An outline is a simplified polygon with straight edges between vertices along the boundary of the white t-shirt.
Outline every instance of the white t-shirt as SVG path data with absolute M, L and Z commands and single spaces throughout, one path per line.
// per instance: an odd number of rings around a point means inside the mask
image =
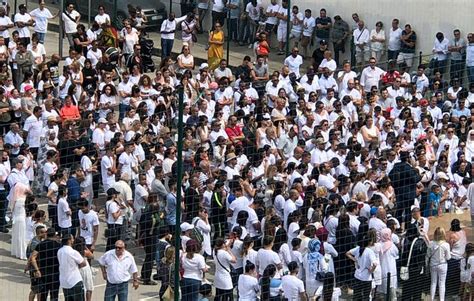
M 273 264 L 277 265 L 281 264 L 281 260 L 278 254 L 272 250 L 268 250 L 261 248 L 257 253 L 256 266 L 257 264 L 259 274 L 262 275 L 265 269 L 268 265 Z
M 85 176 L 84 181 L 81 182 L 80 186 L 83 187 L 87 187 L 92 185 L 92 173 L 87 171 L 87 170 L 91 168 L 93 164 L 89 157 L 84 155 L 84 156 L 81 157 L 81 166 L 84 172 Z
M 118 92 L 124 92 L 128 94 L 130 94 L 133 86 L 133 85 L 134 84 L 129 81 L 126 83 L 122 81 L 122 82 L 119 83 L 118 88 Z M 127 97 L 123 98 L 119 96 L 120 98 L 120 103 L 125 105 L 129 105 L 130 103 L 130 97 Z
M 76 33 L 77 31 L 77 24 L 74 20 L 81 15 L 75 10 L 73 10 L 70 14 L 69 12 L 67 16 L 65 12 L 62 13 L 62 17 L 64 24 L 65 33 L 69 34 L 72 33 Z M 68 17 L 70 16 L 71 18 Z M 73 20 L 70 19 L 72 18 Z
M 115 176 L 114 174 L 110 175 L 108 173 L 108 169 L 113 167 L 111 158 L 107 156 L 103 156 L 101 162 L 101 168 L 102 182 L 104 185 L 108 185 L 109 187 L 115 183 Z
M 257 278 L 254 277 L 249 275 L 243 274 L 239 276 L 238 284 L 239 300 L 242 301 L 252 301 L 257 300 L 257 296 L 260 290 L 259 282 L 258 282 Z
M 87 54 L 87 58 L 90 59 L 92 66 L 93 67 L 95 68 L 97 64 L 102 57 L 102 52 L 98 47 L 94 52 L 92 48 L 88 50 Z
M 47 161 L 44 165 L 43 167 L 44 181 L 44 186 L 49 187 L 49 186 L 51 182 L 51 176 L 55 174 L 58 169 L 58 167 L 56 163 Z
M 291 74 L 292 71 L 299 79 L 300 75 L 300 67 L 303 63 L 303 59 L 301 55 L 296 55 L 298 56 L 294 57 L 291 55 L 285 59 L 284 64 L 288 66 Z
M 47 33 L 48 19 L 53 18 L 53 16 L 47 7 L 42 10 L 38 8 L 30 12 L 31 17 L 33 17 L 35 21 L 35 25 L 34 28 L 35 32 L 43 33 Z
M 25 23 L 29 22 L 32 18 L 28 13 L 23 14 L 17 13 L 14 17 L 14 22 L 21 22 Z M 20 38 L 30 38 L 31 35 L 28 26 L 21 28 L 16 27 Z
M 65 229 L 66 229 L 72 226 L 72 221 L 71 216 L 66 213 L 70 212 L 70 208 L 66 198 L 62 197 L 63 198 L 59 198 L 57 207 L 58 223 L 59 227 Z
M 110 200 L 106 202 L 107 222 L 107 224 L 112 225 L 110 224 L 115 224 L 119 225 L 123 224 L 123 215 L 120 215 L 118 219 L 116 220 L 114 219 L 112 214 L 117 212 L 121 210 L 120 206 L 117 203 L 117 201 L 112 201 Z
M 230 273 L 230 268 L 232 257 L 227 251 L 223 250 L 219 250 L 217 253 L 217 257 L 215 265 L 216 265 L 216 269 L 214 281 L 214 286 L 219 289 L 228 290 L 233 289 L 232 279 Z
M 59 249 L 57 255 L 58 260 L 59 264 L 59 273 L 60 287 L 67 289 L 69 289 L 73 287 L 82 280 L 82 277 L 78 265 L 82 263 L 85 260 L 78 251 L 75 250 L 71 247 L 66 245 Z
M 397 30 L 393 30 L 393 28 L 390 28 L 389 34 L 388 49 L 389 50 L 393 51 L 397 51 L 400 50 L 401 44 L 401 40 L 400 40 L 402 33 L 402 29 L 400 28 L 395 29 Z
M 0 17 L 0 26 L 14 25 L 13 24 L 13 23 L 9 17 L 7 16 L 3 16 L 5 17 Z M 9 38 L 10 37 L 9 30 L 3 30 L 5 31 L 0 31 L 0 35 L 5 38 Z
M 266 13 L 274 13 L 279 12 L 280 8 L 281 7 L 277 4 L 273 5 L 271 3 L 267 8 Z M 268 17 L 266 21 L 267 24 L 277 25 L 278 21 L 277 17 Z
M 83 213 L 83 211 L 79 209 L 78 214 L 80 225 L 80 236 L 84 238 L 86 244 L 92 244 L 93 240 L 94 227 L 99 225 L 99 219 L 97 214 L 95 211 L 91 210 L 87 213 Z
M 33 115 L 31 115 L 25 120 L 25 124 L 24 125 L 23 130 L 28 132 L 28 135 L 26 141 L 29 145 L 29 146 L 33 148 L 40 147 L 40 143 L 42 128 L 43 123 L 42 123 L 41 119 L 40 119 Z
M 189 259 L 190 258 L 187 258 L 185 254 L 183 254 L 182 259 L 182 266 L 184 270 L 183 278 L 193 279 L 201 281 L 203 277 L 203 273 L 202 271 L 206 266 L 206 264 L 203 256 L 199 254 L 194 254 L 193 258 Z
M 297 277 L 293 275 L 286 275 L 282 277 L 282 289 L 286 299 L 294 301 L 298 301 L 301 300 L 300 297 L 300 293 L 305 292 L 304 284 L 302 280 L 301 280 Z
M 105 13 L 102 15 L 99 14 L 95 16 L 95 20 L 99 25 L 99 26 L 108 22 L 110 24 L 111 20 L 110 22 L 110 16 L 107 14 Z
M 115 284 L 119 284 L 124 282 L 128 282 L 131 278 L 131 275 L 138 271 L 134 258 L 126 249 L 120 259 L 117 257 L 115 249 L 106 252 L 99 260 L 99 264 L 106 267 L 107 273 L 107 279 L 109 283 Z
M 373 250 L 368 247 L 364 249 L 362 256 L 359 255 L 359 251 L 360 247 L 357 247 L 350 250 L 349 252 L 355 257 L 356 261 L 356 270 L 354 276 L 357 279 L 363 281 L 372 281 L 373 277 L 372 278 L 372 273 L 369 272 L 369 269 L 375 264 L 377 259 L 375 254 Z
M 308 17 L 310 18 L 305 17 L 303 21 L 303 35 L 306 37 L 311 37 L 314 29 L 316 25 L 315 23 L 315 19 L 312 17 Z

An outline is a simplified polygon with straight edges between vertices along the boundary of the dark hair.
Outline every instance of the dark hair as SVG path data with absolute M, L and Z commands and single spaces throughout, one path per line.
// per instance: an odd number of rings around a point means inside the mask
M 293 272 L 296 271 L 296 268 L 297 270 L 299 266 L 297 262 L 295 261 L 290 261 L 292 262 L 288 263 L 288 269 L 291 274 Z
M 247 260 L 245 264 L 244 271 L 245 269 L 245 273 L 247 273 L 256 268 L 255 264 L 254 264 L 251 262 Z
M 269 264 L 265 269 L 262 276 L 261 281 L 261 300 L 269 300 L 270 298 L 270 284 L 271 278 L 275 275 L 276 271 L 276 266 L 273 264 Z

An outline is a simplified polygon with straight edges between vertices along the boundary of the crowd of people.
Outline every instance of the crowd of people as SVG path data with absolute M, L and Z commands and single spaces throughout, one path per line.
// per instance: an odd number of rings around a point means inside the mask
M 454 46 L 442 35 L 437 35 L 433 59 L 429 66 L 419 65 L 411 76 L 413 57 L 406 47 L 415 47 L 416 35 L 407 24 L 403 32 L 393 20 L 387 51 L 390 60 L 386 69 L 379 61 L 385 49 L 381 23 L 370 35 L 356 13 L 352 16 L 357 25 L 353 30 L 338 16 L 333 24 L 323 8 L 315 20 L 306 9 L 304 18 L 293 6 L 291 36 L 305 51 L 315 38 L 318 46 L 307 69 L 296 45 L 279 70 L 269 71 L 268 63 L 272 32 L 276 29 L 279 53 L 285 46 L 286 1 L 281 6 L 274 0 L 266 10 L 256 9 L 265 19 L 255 46 L 255 57 L 245 56 L 241 65 L 230 68 L 223 56 L 224 32 L 221 27 L 230 15 L 232 29 L 245 27 L 244 41 L 238 34 L 232 37 L 244 43 L 248 28 L 255 37 L 258 31 L 243 21 L 255 19 L 256 0 L 246 4 L 247 19 L 231 11 L 241 2 L 215 0 L 212 10 L 213 30 L 209 37 L 209 61 L 196 67 L 191 50 L 203 25 L 191 9 L 175 20 L 173 12 L 161 27 L 162 59 L 153 73 L 146 73 L 149 63 L 143 58 L 143 20 L 139 9 L 129 8 L 132 13 L 111 45 L 106 38 L 115 38 L 110 17 L 101 5 L 90 29 L 85 29 L 73 4 L 67 4 L 65 11 L 53 15 L 40 0 L 40 7 L 29 13 L 23 3 L 13 21 L 6 15 L 10 7 L 0 7 L 0 231 L 11 234 L 11 255 L 27 262 L 25 269 L 31 276 L 30 300 L 57 300 L 60 287 L 66 300 L 93 300 L 94 279 L 100 272 L 106 283 L 105 300 L 127 300 L 129 286 L 162 284 L 157 292 L 162 300 L 171 300 L 175 287 L 180 286 L 180 300 L 239 300 L 337 300 L 344 295 L 353 300 L 388 299 L 420 300 L 424 292 L 433 299 L 460 296 L 463 301 L 473 297 L 474 249 L 457 218 L 452 219 L 450 229 L 439 227 L 430 232 L 430 223 L 449 213 L 463 213 L 471 208 L 474 197 L 474 83 L 471 78 L 474 41 L 471 33 L 465 43 L 455 30 Z M 44 45 L 48 19 L 61 15 L 71 52 L 63 62 L 58 54 L 47 55 Z M 353 35 L 357 68 L 348 61 L 340 63 L 331 58 L 343 50 L 336 45 Z M 173 58 L 173 43 L 178 23 L 182 29 L 183 52 Z M 177 187 L 177 145 L 182 146 L 182 187 Z M 183 124 L 178 124 L 179 101 L 184 101 Z M 184 136 L 178 141 L 177 127 L 183 127 Z M 209 9 L 198 4 L 197 16 Z M 37 205 L 47 199 L 47 211 Z M 100 223 L 99 212 L 104 212 L 105 225 Z M 181 264 L 178 271 L 174 265 L 177 256 Z M 136 258 L 135 254 L 144 252 L 144 260 Z M 180 283 L 175 283 L 175 273 L 180 275 Z M 95 260 L 96 252 L 106 252 Z M 100 242 L 105 235 L 105 250 Z M 182 244 L 175 248 L 177 238 Z

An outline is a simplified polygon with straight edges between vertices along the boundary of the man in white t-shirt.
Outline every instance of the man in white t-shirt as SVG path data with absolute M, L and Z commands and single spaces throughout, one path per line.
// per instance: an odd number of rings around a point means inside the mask
M 4 7 L 0 7 L 0 36 L 2 36 L 5 40 L 5 45 L 9 46 L 9 42 L 10 38 L 9 29 L 14 27 L 14 25 L 10 18 L 6 15 L 6 11 Z
M 282 277 L 282 288 L 284 295 L 287 300 L 298 301 L 304 301 L 308 300 L 306 292 L 304 286 L 304 282 L 298 278 L 299 266 L 296 261 L 293 261 L 288 264 L 289 274 Z
M 27 133 L 27 137 L 26 141 L 30 147 L 32 154 L 36 157 L 40 144 L 41 134 L 43 126 L 43 123 L 41 119 L 42 111 L 41 107 L 38 106 L 33 109 L 33 114 L 26 119 L 24 124 L 23 131 Z
M 227 60 L 225 59 L 221 59 L 219 67 L 214 70 L 214 77 L 216 82 L 220 82 L 218 81 L 223 77 L 227 77 L 230 83 L 234 81 L 234 77 L 231 70 L 227 66 Z
M 64 26 L 64 30 L 70 46 L 73 47 L 74 45 L 74 41 L 73 36 L 77 31 L 77 26 L 79 23 L 81 16 L 75 9 L 74 11 L 74 4 L 69 4 L 66 9 L 62 14 L 62 18 Z
M 301 41 L 301 45 L 303 48 L 303 58 L 307 57 L 308 49 L 308 47 L 313 39 L 314 29 L 316 25 L 315 23 L 315 19 L 311 16 L 312 13 L 310 9 L 306 9 L 305 12 L 305 17 L 303 20 L 303 31 Z
M 133 83 L 129 81 L 130 75 L 127 70 L 122 73 L 122 80 L 118 85 L 118 89 L 117 89 L 119 96 L 120 101 L 119 104 L 119 119 L 123 121 L 125 114 L 130 106 L 130 100 L 131 92 L 133 85 Z
M 277 3 L 279 2 L 276 0 L 271 0 L 270 4 L 267 8 L 265 14 L 267 17 L 267 19 L 265 23 L 265 30 L 267 34 L 267 40 L 270 44 L 271 37 L 274 30 L 278 23 L 278 19 L 277 16 L 279 12 L 280 8 L 280 7 Z
M 389 35 L 388 47 L 387 56 L 387 60 L 392 60 L 397 59 L 399 51 L 400 51 L 402 30 L 399 26 L 399 20 L 397 19 L 393 19 L 392 22 L 392 27 L 390 28 Z
M 79 269 L 86 266 L 88 264 L 80 253 L 72 248 L 74 241 L 73 235 L 69 234 L 63 236 L 62 241 L 63 247 L 58 250 L 57 256 L 59 264 L 59 277 L 60 285 L 63 289 L 64 296 L 66 300 L 84 300 L 84 286 L 82 277 Z
M 14 22 L 17 28 L 19 35 L 20 40 L 26 44 L 24 45 L 29 45 L 30 41 L 31 34 L 28 27 L 34 25 L 34 21 L 30 14 L 27 13 L 27 8 L 25 4 L 21 4 L 20 6 L 19 4 L 19 11 L 14 17 Z
M 31 17 L 34 19 L 35 23 L 34 30 L 38 37 L 40 43 L 44 45 L 45 35 L 47 31 L 48 23 L 48 19 L 52 19 L 57 17 L 59 14 L 59 10 L 57 14 L 53 15 L 51 13 L 48 8 L 45 7 L 45 3 L 46 2 L 42 1 L 39 4 L 39 8 L 37 8 L 30 12 Z
M 111 24 L 111 20 L 110 16 L 106 13 L 105 12 L 105 8 L 103 5 L 99 5 L 98 8 L 98 12 L 99 12 L 95 17 L 94 19 L 97 24 L 101 27 L 104 25 L 109 25 Z M 103 30 L 99 29 L 99 33 Z
M 287 42 L 287 38 L 288 6 L 288 0 L 283 0 L 282 5 L 279 9 L 277 13 L 276 17 L 278 21 L 277 35 L 277 39 L 279 43 L 279 50 L 278 54 L 283 54 L 284 52 L 285 43 Z
M 289 67 L 290 73 L 294 73 L 298 79 L 299 77 L 300 79 L 300 67 L 303 63 L 303 58 L 299 53 L 299 49 L 296 47 L 294 47 L 290 56 L 289 56 L 285 59 L 284 64 Z
M 80 223 L 80 229 L 79 236 L 84 237 L 86 245 L 90 251 L 94 252 L 97 240 L 99 229 L 99 220 L 97 212 L 96 212 L 90 208 L 89 204 L 86 199 L 81 199 L 78 205 L 80 209 L 78 212 L 79 221 Z

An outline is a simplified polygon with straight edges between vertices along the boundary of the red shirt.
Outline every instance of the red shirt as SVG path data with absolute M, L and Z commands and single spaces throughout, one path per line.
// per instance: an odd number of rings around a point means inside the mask
M 233 141 L 235 137 L 238 137 L 242 135 L 242 131 L 240 127 L 236 125 L 232 128 L 230 127 L 226 127 L 225 131 L 227 134 L 230 140 Z

